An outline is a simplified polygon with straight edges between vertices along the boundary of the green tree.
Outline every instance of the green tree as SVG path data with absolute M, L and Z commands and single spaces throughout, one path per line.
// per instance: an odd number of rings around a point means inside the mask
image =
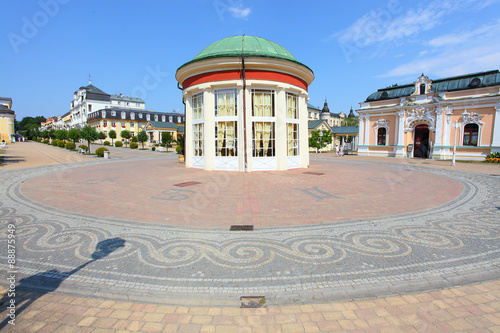
M 164 145 L 165 143 L 165 146 L 168 153 L 168 149 L 171 145 L 173 141 L 173 138 L 171 133 L 169 132 L 162 132 L 161 140 Z
M 56 138 L 55 133 L 56 132 L 55 129 L 51 129 L 48 131 L 48 135 L 51 140 L 55 139 Z
M 102 132 L 98 132 L 98 139 L 102 140 L 106 139 L 106 135 Z
M 29 137 L 32 138 L 38 139 L 39 138 L 41 133 L 40 132 L 38 128 L 34 128 L 30 129 L 29 133 Z
M 125 142 L 126 146 L 128 144 L 128 140 L 132 137 L 131 132 L 127 130 L 122 130 L 120 134 L 121 138 L 126 140 Z
M 67 131 L 62 129 L 58 129 L 60 130 L 56 130 L 55 135 L 58 140 L 66 140 L 67 138 Z
M 144 150 L 144 141 L 145 143 L 148 139 L 147 133 L 143 130 L 142 131 L 138 133 L 137 138 L 138 142 L 140 142 L 142 143 L 142 147 Z
M 325 147 L 330 143 L 332 142 L 332 134 L 329 130 L 324 130 L 322 131 L 323 135 L 321 138 L 319 134 L 320 132 L 319 130 L 317 131 L 312 131 L 311 133 L 311 137 L 309 137 L 309 147 L 320 149 Z
M 69 130 L 67 134 L 67 138 L 73 141 L 74 142 L 76 146 L 76 140 L 77 142 L 80 138 L 80 131 L 74 128 L 73 128 Z
M 88 149 L 90 153 L 91 142 L 98 139 L 99 136 L 97 131 L 94 128 L 87 125 L 79 131 L 82 139 L 86 140 L 88 143 Z
M 353 117 L 348 117 L 341 121 L 341 126 L 358 126 L 359 124 L 359 120 L 357 118 Z
M 48 137 L 48 132 L 49 131 L 45 130 L 41 132 L 40 135 L 43 139 L 47 139 L 49 136 Z
M 108 133 L 109 138 L 113 139 L 112 140 L 111 146 L 112 145 L 113 145 L 114 142 L 113 142 L 115 138 L 116 140 L 117 134 L 115 130 L 110 130 Z

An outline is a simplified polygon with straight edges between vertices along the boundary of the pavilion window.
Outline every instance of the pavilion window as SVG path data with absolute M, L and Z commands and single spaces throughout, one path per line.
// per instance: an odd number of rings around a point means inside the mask
M 235 89 L 215 90 L 215 146 L 216 156 L 237 156 L 237 95 Z
M 379 128 L 377 132 L 377 145 L 386 145 L 386 135 L 387 133 L 386 128 Z
M 253 157 L 275 157 L 275 122 L 253 122 Z
M 203 119 L 204 115 L 203 110 L 203 94 L 201 93 L 193 96 L 192 99 L 192 104 L 193 126 L 193 145 L 194 153 L 193 151 L 194 156 L 203 156 L 204 138 L 204 128 Z
M 298 96 L 294 94 L 290 93 L 286 93 L 287 107 L 287 156 L 299 156 L 299 123 Z
M 479 126 L 476 124 L 466 124 L 464 128 L 463 145 L 466 146 L 478 146 L 478 138 Z

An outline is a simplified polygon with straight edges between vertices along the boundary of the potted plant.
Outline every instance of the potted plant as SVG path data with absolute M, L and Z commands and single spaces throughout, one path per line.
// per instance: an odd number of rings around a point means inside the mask
M 184 139 L 183 137 L 179 137 L 176 141 L 177 146 L 176 147 L 176 151 L 178 155 L 178 159 L 180 163 L 184 163 L 185 159 L 184 154 Z

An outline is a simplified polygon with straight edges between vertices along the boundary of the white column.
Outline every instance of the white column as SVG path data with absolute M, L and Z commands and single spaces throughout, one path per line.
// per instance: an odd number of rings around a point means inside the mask
M 359 142 L 362 144 L 364 144 L 364 125 L 365 123 L 364 118 L 364 114 L 362 117 L 360 114 L 359 121 Z
M 404 137 L 405 128 L 404 123 L 405 118 L 404 114 L 404 110 L 400 110 L 398 113 L 398 130 L 397 137 L 398 135 L 397 144 L 405 146 Z
M 364 141 L 364 145 L 369 145 L 369 132 L 370 128 L 369 124 L 370 124 L 369 120 L 370 116 L 368 115 L 367 115 L 363 118 L 365 118 L 365 128 Z
M 204 134 L 204 170 L 214 170 L 215 160 L 215 103 L 213 91 L 212 89 L 208 90 L 208 89 L 203 92 Z
M 276 88 L 275 113 L 275 138 L 277 170 L 287 170 L 287 144 L 286 111 L 286 91 L 282 88 Z
M 193 133 L 192 116 L 192 112 L 191 95 L 189 94 L 184 95 L 185 101 L 185 108 L 186 112 L 185 117 L 185 159 L 186 167 L 192 167 L 193 163 L 192 156 L 193 158 Z
M 299 149 L 301 168 L 307 168 L 309 165 L 309 159 L 308 126 L 307 101 L 307 94 L 301 94 L 299 97 L 299 110 L 298 108 L 299 114 Z
M 251 87 L 247 85 L 247 89 L 244 92 L 246 100 L 246 129 L 247 145 L 246 149 L 247 157 L 247 171 L 251 172 L 253 168 L 252 165 L 252 157 L 253 153 L 252 148 L 252 110 L 251 91 Z
M 495 115 L 493 129 L 493 136 L 491 146 L 493 147 L 497 147 L 497 151 L 499 146 L 500 148 L 500 101 L 499 101 L 496 106 L 496 110 Z
M 443 112 L 443 108 L 438 108 L 436 112 L 436 118 L 435 139 L 434 146 L 438 145 L 439 146 L 443 145 L 442 144 L 442 130 Z

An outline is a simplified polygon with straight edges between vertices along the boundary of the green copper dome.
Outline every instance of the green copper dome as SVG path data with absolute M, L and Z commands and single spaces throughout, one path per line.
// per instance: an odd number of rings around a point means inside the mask
M 309 68 L 301 63 L 287 50 L 283 47 L 273 42 L 263 38 L 243 35 L 244 36 L 238 36 L 228 37 L 213 43 L 208 46 L 199 53 L 190 61 L 179 67 L 179 69 L 191 63 L 208 59 L 230 57 L 241 57 L 242 53 L 246 57 L 258 57 L 280 59 L 290 61 Z

